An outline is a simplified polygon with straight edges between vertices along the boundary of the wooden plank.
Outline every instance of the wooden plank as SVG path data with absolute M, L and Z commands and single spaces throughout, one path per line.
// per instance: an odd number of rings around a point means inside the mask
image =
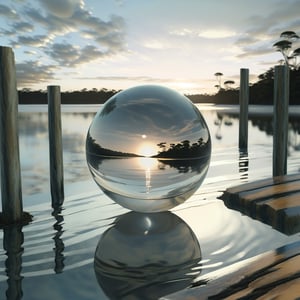
M 273 209 L 274 211 L 278 211 L 282 209 L 293 207 L 296 207 L 300 205 L 300 192 L 297 192 L 290 195 L 277 198 L 273 198 L 257 203 L 257 209 L 259 210 L 262 206 Z
M 288 196 L 280 197 L 275 199 L 273 198 L 263 201 L 257 203 L 255 207 L 255 213 L 252 212 L 251 216 L 270 225 L 276 229 L 279 225 L 280 221 L 277 219 L 282 218 L 280 219 L 286 218 L 286 212 L 285 214 L 286 209 L 291 208 L 296 212 L 299 206 L 300 192 Z M 291 211 L 289 214 L 293 217 Z
M 297 207 L 293 207 L 284 209 L 280 211 L 279 210 L 277 221 L 278 219 L 278 222 L 274 228 L 288 235 L 293 234 L 300 232 L 300 208 L 299 206 Z
M 264 299 L 266 300 L 269 299 L 277 299 L 292 300 L 299 299 L 299 295 L 300 279 L 296 279 L 291 282 L 289 282 L 279 285 L 276 287 L 271 291 L 267 293 L 262 297 L 258 298 L 262 300 Z M 284 298 L 282 298 L 282 295 L 284 295 Z
M 300 292 L 299 283 L 300 285 L 300 241 L 279 248 L 279 249 L 267 252 L 254 258 L 245 262 L 239 262 L 233 265 L 206 275 L 199 277 L 192 288 L 165 297 L 164 299 L 182 300 L 205 299 L 224 299 L 228 300 L 245 299 L 298 299 Z
M 300 231 L 300 174 L 295 174 L 293 175 L 289 175 L 277 177 L 241 185 L 237 187 L 227 189 L 219 199 L 222 199 L 228 208 L 240 211 L 240 212 L 271 226 L 275 229 L 283 233 L 290 235 Z
M 300 191 L 300 181 L 291 181 L 293 182 L 283 183 L 271 186 L 259 188 L 254 190 L 248 191 L 243 192 L 239 194 L 239 196 L 242 200 L 246 201 L 250 201 L 256 199 L 263 199 L 276 196 L 277 195 L 281 195 L 287 193 L 295 192 Z
M 296 174 L 281 176 L 274 177 L 260 180 L 248 183 L 243 184 L 229 188 L 226 191 L 231 194 L 234 194 L 249 190 L 251 190 L 266 186 L 274 185 L 279 184 L 284 182 L 288 182 L 296 180 L 300 180 L 300 174 L 296 173 L 298 174 Z
M 243 212 L 244 212 L 251 216 L 255 216 L 257 211 L 256 206 L 263 201 L 270 200 L 265 204 L 270 205 L 278 198 L 285 199 L 282 203 L 288 204 L 287 200 L 291 194 L 295 193 L 300 192 L 300 181 L 294 181 L 290 182 L 267 187 L 258 189 L 248 192 L 244 192 L 239 194 L 239 205 L 244 206 Z M 298 205 L 300 206 L 300 201 L 298 201 Z

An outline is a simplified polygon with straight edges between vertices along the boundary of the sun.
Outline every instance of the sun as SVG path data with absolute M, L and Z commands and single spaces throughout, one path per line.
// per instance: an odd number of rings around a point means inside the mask
M 156 146 L 152 145 L 154 144 L 146 143 L 142 143 L 140 147 L 139 146 L 138 154 L 145 157 L 149 157 L 153 156 L 157 154 L 157 150 Z

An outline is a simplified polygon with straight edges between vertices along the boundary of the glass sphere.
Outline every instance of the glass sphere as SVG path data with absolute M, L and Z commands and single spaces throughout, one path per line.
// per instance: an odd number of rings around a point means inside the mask
M 104 192 L 117 203 L 131 210 L 142 212 L 152 212 L 165 211 L 183 202 L 197 190 L 203 181 L 208 170 L 211 152 L 211 142 L 209 130 L 202 115 L 196 106 L 186 97 L 170 89 L 160 86 L 146 85 L 131 88 L 118 93 L 109 99 L 95 116 L 88 131 L 86 142 L 86 153 L 88 166 L 95 181 Z

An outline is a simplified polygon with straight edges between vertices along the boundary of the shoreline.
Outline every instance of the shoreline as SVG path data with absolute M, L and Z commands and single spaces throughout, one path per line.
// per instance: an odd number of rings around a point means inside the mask
M 216 111 L 221 115 L 227 115 L 235 117 L 239 115 L 239 104 L 226 104 L 204 103 L 194 103 L 195 105 L 204 110 L 212 110 Z M 76 112 L 80 113 L 87 112 L 97 112 L 100 106 L 105 103 L 89 103 L 71 104 L 61 103 L 62 112 Z M 268 116 L 273 115 L 274 106 L 270 104 L 271 105 L 255 104 L 249 104 L 248 108 L 250 108 L 248 112 L 249 116 Z M 41 104 L 36 103 L 30 104 L 19 104 L 19 112 L 30 112 L 26 109 L 31 108 L 33 112 L 48 112 L 48 103 Z M 289 116 L 300 116 L 300 105 L 289 105 Z

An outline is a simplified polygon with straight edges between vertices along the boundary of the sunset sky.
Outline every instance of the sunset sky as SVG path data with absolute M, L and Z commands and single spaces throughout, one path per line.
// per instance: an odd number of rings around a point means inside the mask
M 16 63 L 18 88 L 46 89 L 47 85 L 60 85 L 62 90 L 99 89 L 105 88 L 117 90 L 143 84 L 160 84 L 187 94 L 216 92 L 216 83 L 215 72 L 224 73 L 223 80 L 234 80 L 238 87 L 240 68 L 249 68 L 251 82 L 257 81 L 257 76 L 276 64 L 282 58 L 280 52 L 275 52 L 271 45 L 278 40 L 281 31 L 292 30 L 300 35 L 300 0 L 229 0 L 225 1 L 215 0 L 59 0 L 0 0 L 0 24 L 1 46 L 10 46 L 14 49 Z

